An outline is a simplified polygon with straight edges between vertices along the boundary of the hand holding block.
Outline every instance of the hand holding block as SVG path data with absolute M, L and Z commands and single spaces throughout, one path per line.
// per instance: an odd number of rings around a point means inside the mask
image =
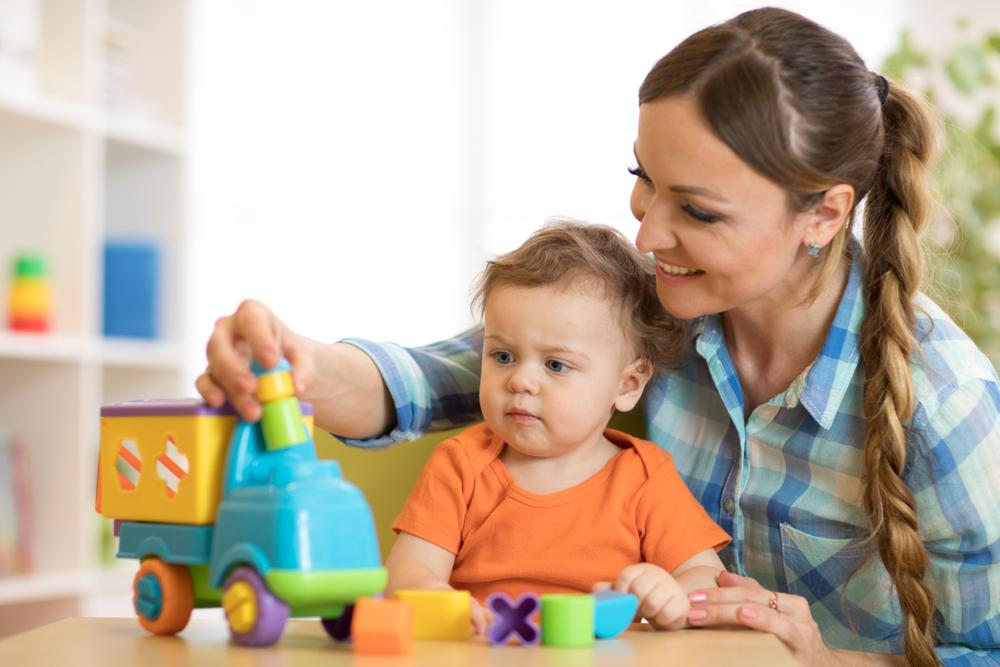
M 614 637 L 623 632 L 633 621 L 637 610 L 638 600 L 635 595 L 622 593 L 610 589 L 593 593 L 595 601 L 595 628 L 594 633 L 597 638 L 609 638 Z
M 496 620 L 487 631 L 487 638 L 491 644 L 506 644 L 511 637 L 520 643 L 528 645 L 540 643 L 541 634 L 537 625 L 532 618 L 539 608 L 539 599 L 535 594 L 527 593 L 520 596 L 516 602 L 512 602 L 510 597 L 504 593 L 498 592 L 489 595 L 486 600 L 487 606 L 496 616 Z

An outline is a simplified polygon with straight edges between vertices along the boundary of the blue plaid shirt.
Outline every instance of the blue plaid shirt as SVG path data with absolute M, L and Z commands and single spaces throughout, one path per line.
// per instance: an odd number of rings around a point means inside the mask
M 827 644 L 839 648 L 897 654 L 903 651 L 899 606 L 889 577 L 874 547 L 865 541 L 869 530 L 862 507 L 864 419 L 858 333 L 864 315 L 859 266 L 856 260 L 821 354 L 786 390 L 744 417 L 743 393 L 716 314 L 695 322 L 691 349 L 681 369 L 660 374 L 645 390 L 646 437 L 670 452 L 684 480 L 709 513 L 734 539 L 720 555 L 729 570 L 757 579 L 764 587 L 806 597 Z M 905 481 L 916 499 L 920 531 L 929 555 L 928 583 L 935 595 L 938 653 L 947 664 L 1000 664 L 1000 390 L 995 369 L 969 338 L 929 299 L 919 298 L 918 336 L 922 343 L 910 365 L 918 408 L 913 417 Z M 359 446 L 379 446 L 420 437 L 423 433 L 480 420 L 478 389 L 483 335 L 478 327 L 452 339 L 417 349 L 353 339 L 347 341 L 368 353 L 380 369 L 396 404 L 396 428 L 383 438 L 350 442 Z

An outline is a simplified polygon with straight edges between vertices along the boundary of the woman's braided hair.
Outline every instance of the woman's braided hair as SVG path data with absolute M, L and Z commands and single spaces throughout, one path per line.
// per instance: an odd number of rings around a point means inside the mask
M 861 359 L 865 375 L 863 402 L 868 424 L 864 445 L 865 480 L 862 500 L 874 542 L 894 584 L 903 615 L 906 659 L 918 666 L 941 664 L 934 650 L 933 595 L 924 581 L 928 557 L 918 529 L 914 497 L 902 478 L 907 460 L 907 443 L 915 402 L 908 362 L 916 344 L 913 299 L 920 287 L 924 272 L 923 255 L 918 236 L 927 219 L 931 202 L 925 176 L 936 136 L 924 104 L 897 84 L 888 83 L 870 71 L 847 41 L 806 18 L 784 10 L 766 8 L 748 12 L 690 36 L 656 64 L 640 87 L 640 104 L 668 96 L 692 96 L 714 133 L 751 167 L 788 191 L 792 210 L 808 210 L 833 184 L 851 184 L 859 201 L 865 198 L 863 287 L 867 309 L 860 335 Z M 845 260 L 854 216 L 853 209 L 846 225 L 824 251 L 812 297 Z

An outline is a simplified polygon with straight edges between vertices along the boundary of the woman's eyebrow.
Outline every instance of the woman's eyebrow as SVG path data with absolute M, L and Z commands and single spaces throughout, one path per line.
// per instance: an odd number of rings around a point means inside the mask
M 670 191 L 683 194 L 692 194 L 697 195 L 727 204 L 731 202 L 723 196 L 705 188 L 697 186 L 678 185 L 668 187 Z M 633 154 L 640 170 L 648 175 L 638 156 L 636 148 L 636 141 L 633 144 Z

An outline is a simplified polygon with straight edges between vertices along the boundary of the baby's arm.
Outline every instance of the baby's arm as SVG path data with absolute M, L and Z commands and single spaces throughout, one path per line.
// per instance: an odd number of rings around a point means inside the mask
M 697 590 L 717 587 L 717 577 L 726 569 L 714 548 L 709 548 L 695 555 L 673 570 L 672 575 L 679 584 L 685 595 Z
M 386 560 L 389 577 L 385 593 L 389 597 L 397 590 L 452 590 L 449 582 L 455 559 L 454 554 L 426 540 L 406 532 L 400 532 Z M 473 629 L 478 634 L 484 634 L 491 620 L 490 615 L 473 597 L 471 613 Z
M 716 587 L 716 577 L 725 569 L 714 549 L 706 549 L 692 557 L 670 572 L 653 563 L 639 563 L 625 567 L 614 582 L 614 589 L 619 592 L 635 594 L 638 599 L 638 611 L 657 630 L 679 629 L 687 626 L 687 615 L 690 608 L 688 593 L 698 589 Z
M 450 589 L 449 581 L 455 558 L 454 554 L 426 540 L 405 532 L 400 532 L 386 560 L 389 576 L 385 594 L 390 595 L 397 590 L 421 590 Z

